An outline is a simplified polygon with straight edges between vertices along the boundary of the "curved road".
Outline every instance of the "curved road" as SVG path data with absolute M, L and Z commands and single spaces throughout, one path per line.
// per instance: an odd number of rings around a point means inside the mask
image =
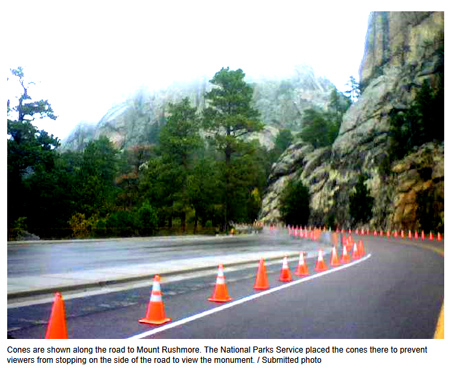
M 363 236 L 355 239 L 363 239 L 367 257 L 344 266 L 333 268 L 329 266 L 329 255 L 325 259 L 331 272 L 315 273 L 314 268 L 315 259 L 307 261 L 311 276 L 302 279 L 295 276 L 292 284 L 278 281 L 282 262 L 277 261 L 267 267 L 270 287 L 269 292 L 255 292 L 253 288 L 257 265 L 249 268 L 225 271 L 227 286 L 233 301 L 226 304 L 217 304 L 206 301 L 213 291 L 215 276 L 210 275 L 193 278 L 182 278 L 178 281 L 162 284 L 163 299 L 167 316 L 173 318 L 171 323 L 158 327 L 139 324 L 138 320 L 145 315 L 150 289 L 138 288 L 123 291 L 66 300 L 67 323 L 70 338 L 255 338 L 385 338 L 394 339 L 434 338 L 443 302 L 444 290 L 444 271 L 443 242 L 371 237 Z M 8 334 L 15 338 L 41 338 L 45 335 L 46 323 L 50 314 L 51 303 L 8 309 Z M 295 271 L 296 263 L 290 262 L 291 272 Z

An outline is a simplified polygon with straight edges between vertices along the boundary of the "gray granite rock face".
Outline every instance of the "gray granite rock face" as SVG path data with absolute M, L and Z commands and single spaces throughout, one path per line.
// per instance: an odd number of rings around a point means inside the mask
M 260 217 L 262 221 L 275 222 L 280 220 L 279 207 L 279 197 L 287 182 L 293 178 L 302 180 L 310 189 L 312 214 L 310 220 L 312 224 L 324 224 L 331 218 L 338 227 L 350 227 L 352 222 L 349 212 L 349 195 L 353 192 L 359 173 L 368 174 L 367 186 L 375 200 L 372 219 L 369 226 L 385 228 L 420 228 L 418 214 L 419 198 L 424 195 L 435 197 L 436 209 L 443 218 L 444 149 L 442 144 L 427 143 L 399 162 L 393 163 L 390 176 L 380 173 L 380 165 L 388 150 L 389 114 L 394 109 L 404 109 L 410 106 L 419 88 L 426 80 L 435 87 L 442 60 L 439 54 L 443 38 L 443 12 L 404 13 L 392 12 L 376 12 L 371 14 L 366 41 L 366 48 L 360 71 L 360 78 L 364 86 L 363 93 L 344 115 L 339 134 L 332 147 L 326 149 L 314 150 L 309 146 L 298 143 L 288 148 L 273 167 L 267 192 L 263 199 L 263 206 Z

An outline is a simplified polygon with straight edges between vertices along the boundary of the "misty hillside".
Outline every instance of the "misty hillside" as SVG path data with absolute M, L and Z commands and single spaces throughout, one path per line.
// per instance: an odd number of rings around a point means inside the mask
M 62 150 L 71 150 L 78 151 L 84 149 L 87 143 L 103 135 L 107 137 L 120 149 L 128 148 L 140 144 L 150 144 L 156 142 L 159 130 L 165 123 L 167 116 L 167 106 L 169 102 L 177 102 L 186 96 L 199 111 L 205 107 L 204 93 L 212 89 L 207 77 L 190 82 L 172 84 L 167 89 L 152 93 L 143 90 L 137 91 L 134 97 L 110 109 L 96 125 L 79 124 L 62 143 Z M 282 79 L 256 79 L 246 78 L 248 83 L 254 88 L 253 102 L 254 106 L 259 112 L 265 127 L 262 132 L 251 137 L 259 139 L 260 143 L 268 148 L 272 148 L 276 135 L 280 129 L 287 128 L 295 132 L 300 131 L 302 114 L 305 109 L 314 107 L 327 108 L 331 91 L 335 88 L 333 84 L 325 78 L 316 76 L 312 67 L 303 65 L 297 67 L 290 77 Z

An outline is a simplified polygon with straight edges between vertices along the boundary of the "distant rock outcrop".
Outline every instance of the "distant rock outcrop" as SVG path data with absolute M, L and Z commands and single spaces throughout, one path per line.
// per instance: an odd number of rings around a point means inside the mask
M 175 102 L 180 100 L 185 97 L 189 97 L 195 106 L 200 107 L 203 103 L 203 99 L 202 95 L 206 89 L 207 84 L 206 80 L 188 84 L 177 84 L 166 90 L 160 91 L 157 93 L 152 93 L 142 90 L 138 92 L 130 99 L 120 104 L 113 106 L 102 118 L 97 124 L 87 127 L 83 124 L 76 127 L 62 144 L 62 150 L 71 150 L 78 151 L 83 150 L 88 142 L 97 139 L 101 136 L 105 136 L 110 139 L 118 149 L 126 149 L 141 144 L 155 143 L 160 126 L 165 123 L 167 106 L 169 102 Z
M 296 66 L 292 77 L 281 80 L 274 80 L 264 79 L 253 82 L 254 90 L 254 102 L 255 106 L 261 114 L 261 120 L 267 125 L 279 128 L 288 128 L 294 131 L 298 131 L 301 126 L 301 121 L 304 110 L 316 107 L 326 109 L 329 102 L 330 93 L 334 86 L 330 81 L 323 77 L 316 75 L 311 67 L 307 65 Z
M 432 199 L 437 215 L 443 218 L 444 177 L 443 162 L 443 144 L 429 143 L 390 167 L 392 175 L 384 176 L 379 167 L 387 153 L 390 124 L 389 116 L 393 109 L 405 109 L 410 106 L 420 87 L 427 81 L 435 88 L 443 68 L 443 49 L 444 21 L 443 12 L 375 12 L 370 15 L 365 52 L 360 71 L 360 76 L 363 92 L 357 102 L 352 105 L 344 116 L 339 134 L 332 147 L 315 150 L 309 145 L 298 143 L 290 147 L 273 167 L 269 180 L 269 187 L 263 199 L 263 206 L 260 217 L 264 221 L 280 221 L 279 206 L 280 194 L 290 178 L 299 178 L 309 187 L 311 194 L 312 223 L 326 223 L 350 228 L 352 221 L 349 212 L 349 199 L 360 173 L 368 174 L 367 186 L 375 200 L 372 219 L 370 225 L 383 228 L 419 229 L 422 225 L 419 220 L 421 198 Z
M 193 105 L 202 110 L 205 106 L 204 94 L 212 88 L 207 78 L 187 83 L 176 83 L 164 90 L 152 93 L 141 91 L 129 100 L 110 109 L 100 121 L 94 126 L 83 124 L 77 126 L 67 139 L 63 139 L 62 150 L 82 150 L 88 142 L 103 135 L 107 137 L 120 149 L 124 149 L 140 144 L 154 143 L 159 129 L 165 122 L 168 103 L 180 101 L 183 97 L 188 97 Z M 253 105 L 261 112 L 261 120 L 266 126 L 262 132 L 251 135 L 250 139 L 257 139 L 265 147 L 272 149 L 278 132 L 281 128 L 288 128 L 295 132 L 300 129 L 302 113 L 306 108 L 319 107 L 324 108 L 328 104 L 330 93 L 334 87 L 332 83 L 326 79 L 316 75 L 311 67 L 303 65 L 297 67 L 292 75 L 282 80 L 266 79 L 253 80 L 247 77 L 247 81 L 254 87 Z

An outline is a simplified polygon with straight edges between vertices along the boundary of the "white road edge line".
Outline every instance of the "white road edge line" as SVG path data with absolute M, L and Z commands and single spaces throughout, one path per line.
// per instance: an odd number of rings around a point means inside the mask
M 227 304 L 200 313 L 168 324 L 128 338 L 129 339 L 141 339 L 184 324 L 227 309 L 263 296 L 316 278 L 351 267 L 364 261 L 370 258 L 372 254 L 369 254 L 359 259 L 332 269 L 308 276 L 292 282 L 248 296 Z

